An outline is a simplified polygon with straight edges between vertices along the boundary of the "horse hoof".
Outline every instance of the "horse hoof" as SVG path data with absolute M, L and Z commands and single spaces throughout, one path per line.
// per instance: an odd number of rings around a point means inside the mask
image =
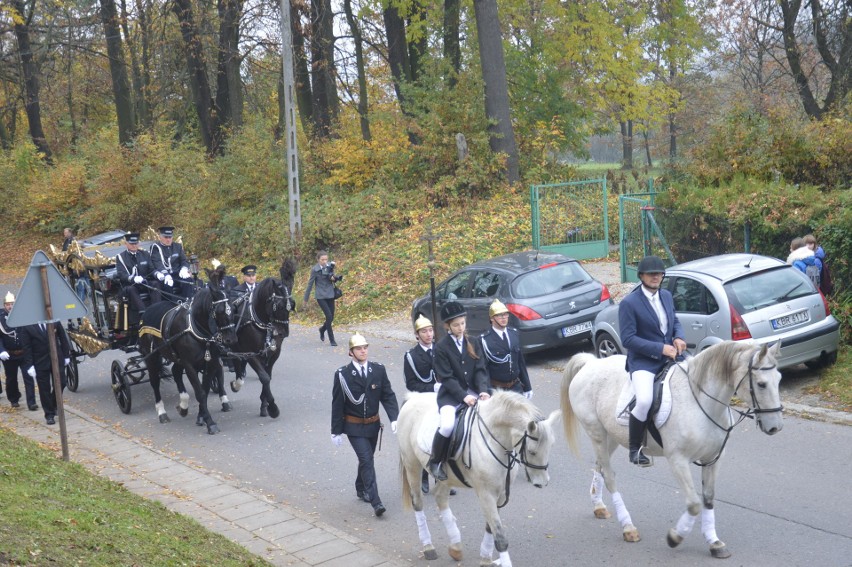
M 679 544 L 683 542 L 683 538 L 672 528 L 668 532 L 666 540 L 670 548 L 676 548 Z
M 186 417 L 188 414 L 188 408 L 183 408 L 180 406 L 176 406 L 176 409 L 182 417 Z
M 215 423 L 213 424 L 208 426 L 208 435 L 212 435 L 216 434 L 220 432 L 220 430 L 216 424 Z
M 164 423 L 168 423 L 171 421 L 167 414 L 160 414 L 159 417 L 159 421 L 162 425 Z
M 461 544 L 451 544 L 448 549 L 448 552 L 451 558 L 456 561 L 461 561 L 463 558 L 463 554 Z
M 423 550 L 425 560 L 437 560 L 438 556 L 437 552 L 433 546 L 429 545 Z
M 266 406 L 261 406 L 260 411 L 260 417 L 268 417 L 268 413 L 267 408 Z
M 605 507 L 595 508 L 594 513 L 595 518 L 604 520 L 611 518 L 611 514 L 608 509 L 604 506 Z
M 712 544 L 711 543 L 710 550 L 711 556 L 714 558 L 718 558 L 723 559 L 731 557 L 731 553 L 723 542 L 718 540 Z
M 268 407 L 268 412 L 270 417 L 274 419 L 279 417 L 280 413 L 280 411 L 278 407 L 275 403 L 271 403 Z
M 641 538 L 637 528 L 634 526 L 630 525 L 625 527 L 623 531 L 623 537 L 624 541 L 629 542 L 640 542 Z
M 481 567 L 489 567 L 497 565 L 501 565 L 499 564 L 501 563 L 493 561 L 490 557 L 482 557 L 481 555 L 479 565 Z
M 230 382 L 230 386 L 233 392 L 235 393 L 239 391 L 241 387 L 241 384 L 237 381 L 236 380 Z
M 230 412 L 232 409 L 232 407 L 230 403 L 228 402 L 222 404 L 222 412 Z

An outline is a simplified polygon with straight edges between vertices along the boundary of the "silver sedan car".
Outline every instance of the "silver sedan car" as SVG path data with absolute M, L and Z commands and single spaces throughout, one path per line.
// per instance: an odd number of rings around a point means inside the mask
M 836 362 L 839 339 L 839 323 L 829 312 L 827 301 L 804 273 L 778 259 L 752 254 L 728 254 L 705 258 L 676 265 L 667 270 L 661 286 L 672 293 L 677 315 L 685 333 L 688 352 L 695 354 L 723 340 L 751 340 L 758 344 L 781 341 L 780 369 L 803 363 L 814 369 Z M 601 358 L 625 352 L 619 335 L 618 318 L 618 304 L 605 308 L 596 318 L 593 333 L 596 355 Z

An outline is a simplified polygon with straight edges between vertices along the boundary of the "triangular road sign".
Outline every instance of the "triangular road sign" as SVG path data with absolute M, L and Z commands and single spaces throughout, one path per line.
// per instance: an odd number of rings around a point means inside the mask
M 52 308 L 52 320 L 62 320 L 74 318 L 80 318 L 88 314 L 88 310 L 67 281 L 43 251 L 37 251 L 34 255 L 19 292 L 12 310 L 7 318 L 7 322 L 10 327 L 20 327 L 48 321 L 40 272 L 42 265 L 46 267 L 50 301 Z

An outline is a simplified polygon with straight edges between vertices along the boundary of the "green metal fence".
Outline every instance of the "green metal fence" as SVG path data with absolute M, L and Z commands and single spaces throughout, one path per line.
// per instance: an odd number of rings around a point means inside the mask
M 531 185 L 530 194 L 532 217 L 532 244 L 535 249 L 552 251 L 579 259 L 597 258 L 606 257 L 609 252 L 606 179 L 592 179 L 555 184 L 539 185 Z

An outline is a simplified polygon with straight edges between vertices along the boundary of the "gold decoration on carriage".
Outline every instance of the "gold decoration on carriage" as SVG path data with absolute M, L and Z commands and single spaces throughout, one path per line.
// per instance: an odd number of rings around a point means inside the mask
M 67 333 L 72 340 L 89 356 L 93 358 L 99 354 L 103 350 L 110 348 L 110 343 L 103 339 L 99 338 L 98 334 L 91 322 L 87 317 L 83 317 L 80 324 L 76 329 L 67 329 Z

